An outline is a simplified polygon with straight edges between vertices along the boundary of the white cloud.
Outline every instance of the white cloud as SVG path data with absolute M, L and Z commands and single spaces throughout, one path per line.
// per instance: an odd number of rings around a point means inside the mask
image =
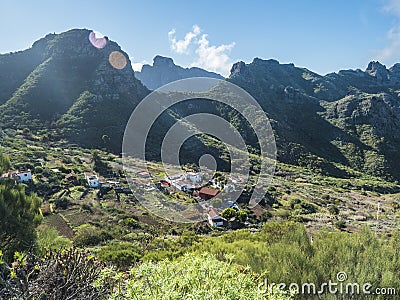
M 209 45 L 209 41 L 207 38 L 207 34 L 203 34 L 200 40 L 197 41 L 198 47 L 196 50 L 198 56 L 197 60 L 192 63 L 192 66 L 196 66 L 215 72 L 219 73 L 225 76 L 228 75 L 231 67 L 231 62 L 230 58 L 228 54 L 235 45 L 235 43 L 218 45 L 220 46 Z
M 396 15 L 399 17 L 400 17 L 400 1 L 398 0 L 385 0 L 386 3 L 383 8 L 386 12 Z
M 191 48 L 195 50 L 196 57 L 191 65 L 194 66 L 203 68 L 207 70 L 219 73 L 225 76 L 228 75 L 231 67 L 231 60 L 228 54 L 235 45 L 235 43 L 217 45 L 210 45 L 207 34 L 202 34 L 200 38 L 199 37 L 201 30 L 199 26 L 193 24 L 193 29 L 185 35 L 184 39 L 180 40 L 176 40 L 176 30 L 174 29 L 168 32 L 171 49 L 176 53 L 189 55 Z
M 392 26 L 387 33 L 387 45 L 381 50 L 377 51 L 376 58 L 380 61 L 386 64 L 391 64 L 400 60 L 400 24 L 399 26 L 400 18 L 400 0 L 385 0 L 385 4 L 383 7 L 383 11 L 391 14 L 397 17 L 398 21 L 396 25 Z
M 171 49 L 177 53 L 180 54 L 188 53 L 188 48 L 194 38 L 195 38 L 199 35 L 201 30 L 200 30 L 199 26 L 195 25 L 193 25 L 193 30 L 190 32 L 186 33 L 186 34 L 183 40 L 177 40 L 175 36 L 176 30 L 174 29 L 168 32 L 169 42 L 170 40 L 171 45 Z
M 400 60 L 400 26 L 395 26 L 397 27 L 393 27 L 388 31 L 387 36 L 389 42 L 388 43 L 386 47 L 378 51 L 378 53 L 377 57 L 379 61 L 391 63 L 395 61 L 396 60 Z
M 134 62 L 134 60 L 132 56 L 131 61 L 132 69 L 136 72 L 140 72 L 142 68 L 142 67 L 144 64 L 148 64 L 148 62 L 144 60 L 140 62 Z

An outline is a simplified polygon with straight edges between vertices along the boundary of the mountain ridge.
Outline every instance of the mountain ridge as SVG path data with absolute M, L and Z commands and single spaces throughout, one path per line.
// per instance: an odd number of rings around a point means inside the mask
M 135 76 L 148 88 L 152 90 L 156 89 L 166 84 L 176 80 L 188 78 L 193 77 L 209 77 L 223 80 L 225 78 L 219 74 L 212 72 L 207 71 L 198 67 L 184 68 L 175 64 L 172 58 L 171 58 L 158 55 L 154 57 L 152 66 L 148 64 L 143 65 L 140 72 L 135 72 Z
M 0 90 L 5 86 L 6 91 L 12 90 L 10 86 L 16 87 L 8 100 L 9 91 L 1 101 L 0 119 L 3 126 L 24 127 L 32 127 L 36 129 L 59 128 L 62 134 L 77 142 L 82 142 L 86 140 L 96 146 L 100 146 L 102 135 L 122 136 L 124 129 L 124 123 L 137 103 L 149 92 L 134 75 L 128 55 L 123 51 L 118 44 L 106 38 L 104 47 L 98 48 L 91 44 L 89 37 L 92 31 L 85 29 L 74 29 L 60 34 L 49 34 L 34 43 L 31 48 L 18 54 L 30 56 L 34 53 L 37 65 L 31 65 L 31 70 L 25 72 L 26 77 L 20 76 L 10 85 L 6 85 L 7 81 L 3 81 Z M 114 68 L 110 61 L 112 53 L 116 53 L 123 64 L 123 68 Z M 0 66 L 10 59 L 14 54 L 0 55 Z M 72 107 L 80 101 L 80 110 L 74 109 L 74 115 L 70 114 Z M 104 118 L 108 111 L 116 113 L 108 119 Z M 102 120 L 104 127 L 98 129 L 98 120 Z M 19 69 L 17 60 L 14 64 L 14 69 Z M 95 97 L 82 97 L 88 93 Z M 92 106 L 94 99 L 97 104 Z M 87 128 L 88 134 L 83 133 Z
M 400 156 L 396 151 L 400 146 L 400 90 L 400 63 L 389 68 L 376 61 L 370 62 L 365 70 L 347 70 L 321 75 L 304 68 L 297 67 L 293 64 L 282 64 L 273 59 L 265 60 L 256 57 L 251 63 L 238 62 L 234 64 L 227 80 L 243 88 L 257 100 L 270 119 L 278 145 L 278 159 L 285 163 L 306 166 L 320 172 L 327 172 L 336 176 L 349 176 L 344 169 L 348 167 L 363 172 L 400 180 L 400 172 L 396 166 Z M 135 106 L 150 92 L 135 76 L 128 56 L 118 44 L 105 37 L 104 47 L 98 48 L 89 41 L 90 29 L 75 29 L 59 34 L 50 34 L 34 43 L 30 49 L 11 54 L 0 55 L 0 111 L 0 126 L 21 129 L 28 128 L 42 135 L 52 130 L 59 137 L 90 147 L 105 147 L 114 152 L 119 152 L 123 133 L 128 119 Z M 153 140 L 156 144 L 162 141 L 160 134 L 178 118 L 193 113 L 206 111 L 218 114 L 230 121 L 234 120 L 235 125 L 250 145 L 256 147 L 252 130 L 246 129 L 247 123 L 233 112 L 223 109 L 216 104 L 193 99 L 190 105 L 180 105 L 165 115 Z M 207 149 L 207 142 L 218 153 L 222 153 L 214 143 L 201 138 L 192 143 L 190 155 L 196 156 L 196 147 Z M 175 65 L 171 58 L 156 56 L 155 67 L 182 68 Z M 110 56 L 115 52 L 120 64 L 114 66 Z

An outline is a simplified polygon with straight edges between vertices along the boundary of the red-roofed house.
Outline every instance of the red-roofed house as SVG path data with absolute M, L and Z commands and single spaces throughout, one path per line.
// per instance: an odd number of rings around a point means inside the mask
M 216 196 L 220 193 L 220 191 L 216 189 L 205 187 L 204 187 L 200 189 L 199 193 L 199 197 L 204 200 L 208 200 Z

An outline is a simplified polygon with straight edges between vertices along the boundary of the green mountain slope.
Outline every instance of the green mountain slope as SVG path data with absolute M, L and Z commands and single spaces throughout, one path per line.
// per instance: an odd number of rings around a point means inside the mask
M 115 140 L 121 140 L 124 127 L 129 116 L 134 107 L 149 91 L 135 78 L 128 57 L 115 42 L 108 40 L 104 48 L 96 48 L 89 41 L 90 30 L 75 29 L 61 34 L 51 34 L 35 43 L 32 48 L 16 55 L 11 55 L 0 57 L 0 61 L 9 61 L 8 69 L 1 69 L 0 74 L 7 74 L 12 65 L 21 64 L 20 57 L 32 57 L 40 62 L 31 70 L 27 67 L 21 70 L 17 67 L 18 72 L 15 76 L 16 80 L 5 80 L 0 83 L 4 102 L 0 108 L 0 122 L 2 127 L 27 128 L 34 130 L 56 129 L 61 135 L 73 141 L 92 146 L 102 146 L 102 136 L 106 135 Z M 113 67 L 109 59 L 112 52 L 117 52 L 124 67 Z M 13 87 L 15 89 L 11 96 L 7 99 Z M 35 54 L 41 52 L 40 59 Z M 111 147 L 113 151 L 120 147 Z M 27 74 L 26 78 L 22 79 Z
M 241 62 L 234 65 L 229 80 L 244 88 L 256 98 L 270 118 L 277 138 L 279 159 L 284 162 L 328 170 L 340 176 L 346 176 L 335 170 L 334 164 L 341 164 L 364 172 L 398 179 L 400 174 L 396 165 L 400 158 L 397 150 L 400 145 L 399 134 L 399 92 L 400 86 L 398 64 L 389 69 L 377 62 L 371 62 L 365 72 L 348 70 L 321 76 L 305 69 L 296 67 L 291 64 L 280 64 L 276 61 L 256 59 L 248 65 Z
M 344 170 L 348 167 L 355 170 L 398 180 L 400 176 L 397 166 L 400 157 L 397 150 L 400 145 L 399 129 L 400 85 L 400 63 L 388 69 L 378 62 L 371 62 L 365 70 L 345 70 L 323 76 L 291 64 L 281 64 L 277 61 L 255 58 L 251 64 L 240 62 L 233 65 L 230 76 L 227 80 L 244 88 L 258 101 L 270 119 L 275 135 L 278 151 L 278 159 L 283 162 L 302 166 L 335 176 L 346 177 L 350 176 Z M 21 129 L 28 128 L 41 134 L 50 130 L 54 136 L 91 147 L 105 147 L 114 152 L 120 152 L 123 132 L 128 119 L 138 102 L 150 93 L 134 75 L 128 56 L 116 43 L 104 37 L 104 47 L 95 47 L 89 40 L 90 30 L 74 29 L 60 34 L 50 34 L 33 44 L 32 49 L 0 56 L 0 127 Z M 160 159 L 159 147 L 166 132 L 179 118 L 199 112 L 216 114 L 230 121 L 245 138 L 253 154 L 257 154 L 257 142 L 253 131 L 238 113 L 218 104 L 200 99 L 193 93 L 191 101 L 177 105 L 163 115 L 153 127 L 148 143 L 148 154 L 151 159 Z M 186 143 L 183 148 L 186 152 L 182 161 L 189 162 L 196 161 L 200 155 L 207 151 L 225 158 L 226 148 L 214 138 L 198 135 Z M 113 53 L 117 53 L 117 67 L 111 59 Z M 227 166 L 229 161 L 223 158 L 221 164 Z M 216 97 L 224 97 L 214 90 Z

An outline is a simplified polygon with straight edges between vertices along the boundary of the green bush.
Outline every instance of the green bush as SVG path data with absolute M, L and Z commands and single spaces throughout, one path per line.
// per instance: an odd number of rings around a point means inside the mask
M 56 229 L 47 225 L 40 225 L 37 229 L 37 248 L 36 252 L 41 256 L 45 255 L 48 250 L 56 250 L 56 251 L 64 249 L 68 249 L 72 246 L 72 242 L 67 238 L 60 235 Z
M 227 208 L 222 211 L 221 216 L 226 219 L 230 219 L 237 216 L 237 211 L 235 209 L 231 208 Z
M 339 213 L 339 208 L 335 205 L 333 205 L 329 207 L 329 212 L 333 215 L 338 215 Z
M 210 254 L 205 253 L 200 255 L 186 254 L 180 259 L 172 261 L 166 260 L 156 263 L 144 263 L 137 268 L 132 268 L 127 279 L 123 279 L 123 274 L 114 274 L 111 270 L 107 269 L 103 271 L 102 275 L 98 281 L 96 286 L 102 286 L 105 282 L 109 282 L 111 278 L 121 278 L 111 296 L 111 299 L 136 299 L 140 300 L 155 299 L 191 299 L 195 300 L 212 299 L 226 300 L 237 299 L 255 300 L 256 299 L 272 299 L 279 300 L 292 299 L 286 293 L 275 291 L 271 294 L 267 292 L 264 294 L 259 289 L 258 284 L 263 283 L 247 268 L 232 264 L 230 256 L 226 258 L 227 262 L 222 262 L 218 260 Z
M 123 225 L 133 229 L 140 229 L 141 227 L 141 226 L 138 221 L 130 217 L 128 218 L 126 218 L 122 220 L 122 223 Z
M 105 231 L 94 226 L 86 224 L 84 224 L 79 227 L 77 232 L 73 240 L 74 245 L 79 247 L 94 246 L 95 246 L 107 240 L 113 239 L 111 235 Z
M 106 284 L 100 287 L 94 287 L 94 282 L 98 277 L 100 272 L 105 266 L 88 254 L 75 249 L 58 251 L 52 251 L 46 254 L 44 258 L 37 257 L 31 253 L 22 253 L 16 252 L 14 256 L 14 262 L 10 265 L 5 264 L 2 260 L 1 250 L 0 253 L 0 299 L 36 299 L 40 300 L 47 299 L 80 299 L 91 300 L 106 299 L 109 294 L 109 286 Z
M 30 248 L 34 244 L 36 236 L 35 227 L 39 225 L 43 217 L 40 210 L 41 203 L 41 199 L 34 194 L 28 196 L 25 192 L 25 188 L 23 184 L 15 185 L 10 182 L 0 182 L 0 247 L 4 252 L 7 259 L 16 251 L 21 251 Z
M 339 229 L 343 229 L 346 228 L 346 222 L 344 220 L 340 220 L 336 222 L 335 223 L 335 227 Z
M 103 261 L 112 263 L 117 266 L 121 268 L 125 268 L 131 266 L 140 259 L 142 255 L 142 251 L 140 247 L 131 243 L 127 242 L 112 242 L 106 246 L 102 247 L 100 251 L 97 254 L 98 258 Z

